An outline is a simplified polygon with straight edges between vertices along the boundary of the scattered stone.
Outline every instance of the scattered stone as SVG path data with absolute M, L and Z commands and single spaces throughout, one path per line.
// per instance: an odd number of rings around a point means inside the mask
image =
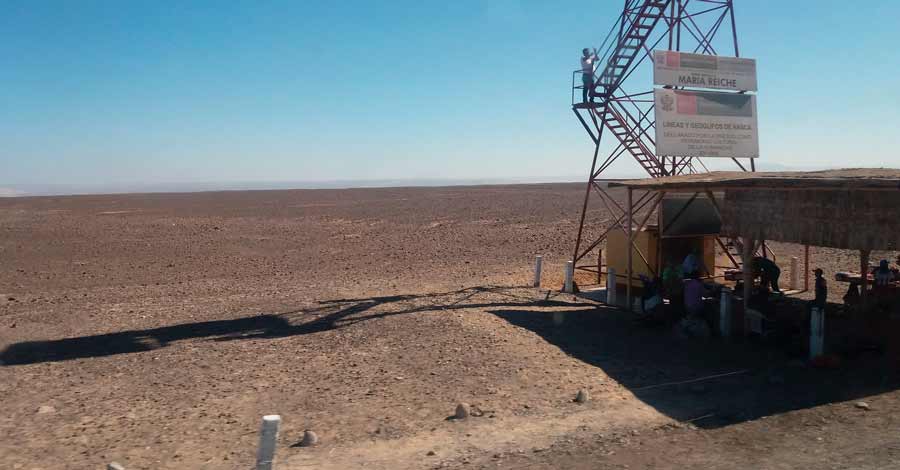
M 856 403 L 855 402 L 855 407 L 859 409 L 862 409 L 867 411 L 871 410 L 871 408 L 869 404 L 865 402 L 861 401 Z
M 459 403 L 456 408 L 454 416 L 455 419 L 460 419 L 460 420 L 468 418 L 470 415 L 470 405 L 466 403 Z
M 10 302 L 12 302 L 16 301 L 15 297 L 10 296 L 6 299 Z
M 590 400 L 589 395 L 589 393 L 585 390 L 582 389 L 577 392 L 574 402 L 581 404 L 585 403 Z
M 43 405 L 38 408 L 37 413 L 38 414 L 49 414 L 57 412 L 55 411 L 57 410 L 53 407 L 48 405 Z
M 428 451 L 426 455 L 429 456 L 435 456 L 436 454 L 436 452 L 432 450 Z
M 108 463 L 107 470 L 124 470 L 124 468 L 122 465 L 115 462 L 113 462 L 109 464 Z
M 300 447 L 308 447 L 313 446 L 318 444 L 318 437 L 314 431 L 306 430 L 300 443 Z
M 10 326 L 10 328 L 16 328 L 17 324 L 18 323 L 12 323 Z

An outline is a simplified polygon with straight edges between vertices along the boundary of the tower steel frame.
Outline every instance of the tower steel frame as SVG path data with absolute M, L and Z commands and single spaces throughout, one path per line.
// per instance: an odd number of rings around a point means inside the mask
M 740 55 L 733 0 L 624 0 L 623 10 L 599 49 L 587 102 L 578 102 L 582 95 L 581 69 L 572 73 L 572 110 L 594 145 L 593 157 L 581 212 L 572 260 L 576 271 L 596 272 L 598 285 L 604 273 L 601 248 L 611 230 L 622 229 L 635 250 L 630 222 L 638 212 L 646 212 L 642 228 L 660 205 L 663 195 L 650 191 L 640 194 L 623 207 L 604 187 L 604 174 L 618 158 L 632 156 L 651 178 L 710 171 L 700 157 L 660 155 L 656 154 L 653 87 L 652 81 L 638 71 L 652 69 L 653 50 L 664 47 L 669 50 L 714 55 Z M 600 201 L 609 218 L 600 222 L 591 220 L 592 202 Z M 755 160 L 732 158 L 733 163 L 742 171 L 755 171 Z M 719 244 L 734 264 L 739 267 L 725 242 L 719 239 Z M 589 255 L 597 248 L 596 266 Z M 600 228 L 597 233 L 589 233 L 595 226 Z

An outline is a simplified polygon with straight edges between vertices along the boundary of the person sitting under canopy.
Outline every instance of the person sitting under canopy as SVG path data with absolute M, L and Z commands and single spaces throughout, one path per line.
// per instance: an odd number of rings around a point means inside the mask
M 772 291 L 779 294 L 781 291 L 778 285 L 778 281 L 781 273 L 780 269 L 775 262 L 767 258 L 761 257 L 754 257 L 752 261 L 752 268 L 755 276 L 760 274 L 763 286 L 771 286 Z

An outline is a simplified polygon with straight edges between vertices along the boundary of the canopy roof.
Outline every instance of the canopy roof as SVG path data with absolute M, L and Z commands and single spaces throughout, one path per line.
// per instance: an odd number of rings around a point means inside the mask
M 628 187 L 640 190 L 655 190 L 672 191 L 683 190 L 702 191 L 706 190 L 773 189 L 788 190 L 793 189 L 818 190 L 900 190 L 900 169 L 869 168 L 804 172 L 714 172 L 636 180 L 610 181 L 609 187 Z

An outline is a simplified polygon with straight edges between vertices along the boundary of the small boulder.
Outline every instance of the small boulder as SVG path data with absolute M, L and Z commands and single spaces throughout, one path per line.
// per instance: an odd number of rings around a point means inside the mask
M 469 417 L 471 413 L 471 408 L 469 404 L 465 403 L 459 403 L 456 408 L 454 418 L 460 420 L 465 419 Z
M 306 430 L 300 443 L 300 447 L 308 447 L 313 446 L 318 444 L 318 437 L 314 431 Z
M 854 404 L 856 408 L 868 411 L 872 409 L 871 408 L 869 404 L 865 402 L 861 401 Z
M 38 408 L 37 413 L 38 414 L 51 414 L 56 412 L 56 410 L 54 407 L 47 405 L 43 405 Z
M 581 404 L 586 403 L 590 399 L 588 391 L 582 389 L 577 392 L 574 402 Z

